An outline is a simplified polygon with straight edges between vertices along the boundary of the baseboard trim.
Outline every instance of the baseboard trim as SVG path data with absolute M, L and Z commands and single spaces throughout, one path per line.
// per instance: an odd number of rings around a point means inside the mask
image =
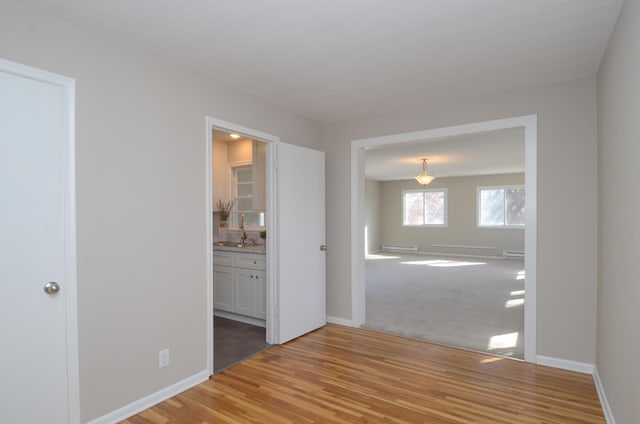
M 111 424 L 122 421 L 161 402 L 178 394 L 192 387 L 205 381 L 209 378 L 209 372 L 205 370 L 165 388 L 158 391 L 98 418 L 91 421 L 87 424 Z
M 594 370 L 594 365 L 592 364 L 585 363 L 563 359 L 539 355 L 536 355 L 536 364 L 543 365 L 587 374 L 593 374 Z
M 426 251 L 412 252 L 416 255 L 431 256 L 458 257 L 468 258 L 491 259 L 505 259 L 503 256 L 489 255 L 469 254 L 451 253 L 436 252 Z
M 616 424 L 615 419 L 613 413 L 609 404 L 601 381 L 596 367 L 594 367 L 593 377 L 596 388 L 607 424 Z
M 354 327 L 353 321 L 337 317 L 331 316 L 327 316 L 325 320 L 329 323 L 336 324 L 349 327 Z
M 266 328 L 266 321 L 263 319 L 256 318 L 224 311 L 217 310 L 214 310 L 214 315 L 219 317 L 237 321 L 247 324 L 253 325 L 261 327 Z

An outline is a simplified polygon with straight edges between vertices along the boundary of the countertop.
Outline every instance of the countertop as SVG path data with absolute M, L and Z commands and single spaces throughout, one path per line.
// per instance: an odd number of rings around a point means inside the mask
M 225 251 L 240 252 L 256 254 L 266 254 L 265 247 L 264 245 L 248 245 L 243 247 L 239 247 L 235 245 L 236 243 L 213 242 L 213 251 Z

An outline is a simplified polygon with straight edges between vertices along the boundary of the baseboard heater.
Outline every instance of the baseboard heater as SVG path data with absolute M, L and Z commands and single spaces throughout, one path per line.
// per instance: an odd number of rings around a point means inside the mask
M 417 252 L 419 247 L 415 246 L 402 245 L 388 244 L 383 244 L 382 247 L 382 251 L 393 252 Z
M 496 247 L 490 246 L 485 246 L 469 245 L 465 245 L 443 244 L 439 244 L 431 243 L 430 245 L 431 247 L 446 248 L 470 249 L 481 249 L 494 250 L 495 248 Z
M 511 258 L 524 259 L 524 252 L 516 251 L 503 251 L 502 254 L 504 258 Z

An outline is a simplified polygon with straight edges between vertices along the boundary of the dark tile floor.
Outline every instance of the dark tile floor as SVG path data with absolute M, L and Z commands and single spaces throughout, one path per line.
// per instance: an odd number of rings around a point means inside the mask
M 265 342 L 266 338 L 266 329 L 261 327 L 215 316 L 214 319 L 214 372 L 216 373 L 237 363 L 271 346 Z

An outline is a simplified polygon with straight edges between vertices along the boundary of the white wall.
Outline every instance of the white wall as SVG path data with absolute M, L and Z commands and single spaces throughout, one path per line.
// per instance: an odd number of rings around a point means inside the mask
M 597 217 L 596 174 L 596 95 L 595 78 L 572 82 L 509 92 L 448 103 L 427 105 L 423 108 L 389 116 L 373 116 L 367 119 L 324 127 L 324 138 L 327 166 L 327 219 L 328 225 L 327 244 L 333 247 L 327 253 L 328 315 L 347 319 L 351 319 L 351 256 L 350 201 L 350 141 L 356 139 L 437 128 L 461 124 L 534 114 L 538 114 L 538 139 L 537 324 L 537 354 L 594 364 L 595 358 Z
M 638 137 L 640 130 L 639 114 L 640 108 L 640 1 L 625 1 L 615 31 L 608 47 L 598 75 L 599 229 L 599 280 L 598 303 L 597 359 L 596 366 L 616 422 L 620 424 L 640 422 L 640 367 L 637 362 L 640 357 L 640 344 L 638 326 L 640 319 L 640 262 L 638 258 L 638 247 L 640 243 L 640 199 L 638 192 L 640 145 Z
M 405 245 L 416 245 L 421 252 L 470 255 L 493 256 L 501 257 L 504 250 L 524 252 L 524 228 L 505 228 L 501 229 L 477 227 L 477 186 L 524 185 L 524 174 L 500 174 L 482 176 L 437 178 L 426 188 L 430 189 L 447 188 L 448 225 L 444 227 L 403 227 L 402 191 L 422 188 L 415 180 L 387 181 L 381 182 L 381 233 L 382 243 L 393 243 Z M 490 249 L 454 247 L 438 247 L 431 244 L 485 247 Z
M 227 143 L 227 156 L 226 160 L 228 163 L 243 162 L 251 162 L 253 158 L 253 141 L 249 139 L 239 139 Z
M 89 32 L 71 22 L 34 9 L 24 3 L 4 0 L 0 4 L 0 57 L 74 78 L 77 83 L 77 163 L 79 317 L 81 416 L 84 423 L 207 369 L 206 327 L 209 317 L 206 297 L 205 206 L 205 116 L 208 115 L 279 136 L 281 141 L 321 149 L 320 126 L 314 122 L 165 62 L 124 45 Z M 171 365 L 158 370 L 158 351 L 171 348 Z
M 380 233 L 381 229 L 380 215 L 381 211 L 380 190 L 381 183 L 379 181 L 367 179 L 365 187 L 366 215 L 366 232 L 367 236 L 366 245 L 367 252 L 375 252 L 380 250 L 382 242 Z

